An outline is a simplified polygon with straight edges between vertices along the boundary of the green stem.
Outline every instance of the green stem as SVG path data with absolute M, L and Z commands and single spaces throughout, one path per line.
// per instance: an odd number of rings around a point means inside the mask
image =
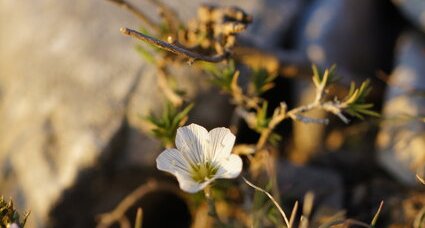
M 211 188 L 212 187 L 208 186 L 204 189 L 204 193 L 207 200 L 208 208 L 208 215 L 215 219 L 215 225 L 217 225 L 217 227 L 226 227 L 226 226 L 220 219 L 217 212 L 215 204 L 215 201 L 212 196 L 211 192 Z

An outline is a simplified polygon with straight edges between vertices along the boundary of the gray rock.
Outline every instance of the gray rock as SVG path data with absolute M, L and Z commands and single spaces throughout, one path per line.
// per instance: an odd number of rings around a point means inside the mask
M 305 6 L 306 4 L 305 0 L 265 0 L 257 2 L 254 13 L 254 19 L 253 23 L 248 30 L 252 38 L 256 40 L 256 42 L 262 46 L 270 48 L 275 48 L 280 46 L 289 39 L 290 29 L 294 27 L 298 18 L 299 14 Z
M 425 124 L 421 118 L 425 113 L 425 99 L 423 95 L 425 88 L 425 37 L 421 34 L 411 32 L 407 32 L 400 38 L 398 46 L 397 64 L 390 77 L 384 105 L 383 114 L 384 121 L 381 126 L 377 141 L 377 145 L 379 150 L 378 157 L 380 163 L 384 167 L 403 183 L 410 185 L 414 185 L 418 183 L 415 177 L 416 173 L 422 174 L 425 169 Z
M 355 75 L 355 78 L 360 78 L 369 77 L 374 74 L 377 69 L 387 69 L 391 62 L 391 51 L 395 38 L 395 34 L 399 28 L 395 25 L 391 26 L 384 26 L 393 23 L 395 18 L 389 4 L 384 1 L 354 0 L 315 0 L 305 11 L 304 16 L 299 26 L 298 34 L 294 40 L 297 41 L 297 49 L 299 49 L 307 55 L 309 61 L 324 67 L 328 67 L 333 64 L 337 64 L 341 74 L 345 73 Z
M 19 208 L 32 210 L 28 227 L 46 227 L 49 215 L 67 214 L 66 210 L 81 210 L 78 206 L 90 204 L 101 204 L 106 201 L 110 202 L 109 208 L 94 206 L 96 212 L 104 212 L 112 208 L 120 199 L 102 196 L 102 189 L 109 190 L 110 195 L 123 196 L 144 180 L 138 176 L 146 176 L 148 172 L 132 172 L 125 177 L 134 181 L 133 185 L 111 188 L 108 182 L 97 184 L 88 180 L 113 174 L 117 176 L 135 166 L 152 166 L 160 147 L 158 143 L 140 132 L 140 117 L 152 110 L 161 110 L 163 98 L 156 85 L 154 69 L 143 62 L 134 50 L 134 41 L 120 34 L 119 28 L 125 26 L 136 28 L 141 24 L 127 12 L 105 1 L 68 1 L 36 0 L 31 2 L 23 1 L 0 1 L 0 126 L 0 185 L 1 193 L 15 198 Z M 189 99 L 210 92 L 202 75 L 176 74 L 183 88 L 189 88 Z M 199 124 L 212 126 L 224 125 L 228 108 L 208 108 L 211 118 Z M 87 198 L 77 198 L 66 191 L 83 192 L 77 196 L 93 192 L 104 198 L 99 197 L 94 201 L 81 203 Z M 68 217 L 69 220 L 82 220 L 72 224 L 82 224 L 83 219 L 95 219 L 92 213 L 80 217 Z M 216 96 L 211 102 L 223 106 L 222 97 Z M 198 4 L 186 2 L 177 11 L 189 5 L 193 8 Z M 208 107 L 209 100 L 204 99 L 204 107 Z M 62 208 L 67 203 L 75 207 Z M 149 9 L 142 3 L 140 8 Z M 185 72 L 192 70 L 187 66 Z M 189 16 L 195 16 L 192 10 Z M 145 10 L 152 13 L 156 10 Z M 194 109 L 195 114 L 201 111 Z
M 288 162 L 280 161 L 277 166 L 277 170 L 281 170 L 277 177 L 280 190 L 283 198 L 289 199 L 302 200 L 307 192 L 312 192 L 315 197 L 314 205 L 317 211 L 324 210 L 329 210 L 336 211 L 342 209 L 343 203 L 343 197 L 344 191 L 341 177 L 336 173 L 330 170 L 305 166 L 299 166 Z
M 420 0 L 392 0 L 392 1 L 401 11 L 406 17 L 409 20 L 414 24 L 423 32 L 425 32 L 425 2 Z
M 397 24 L 393 26 L 384 26 L 391 23 L 395 20 L 391 16 L 393 12 L 389 4 L 383 1 L 355 0 L 315 0 L 305 9 L 295 37 L 296 44 L 295 48 L 307 59 L 308 68 L 312 62 L 323 69 L 332 65 L 337 64 L 336 75 L 340 78 L 340 82 L 347 85 L 352 81 L 359 82 L 374 76 L 377 70 L 389 70 L 392 60 L 391 52 L 398 29 Z M 324 125 L 299 123 L 294 123 L 294 152 L 291 152 L 297 161 L 305 162 L 314 154 L 323 149 L 324 135 Z M 295 91 L 296 104 L 301 105 L 311 102 L 314 98 L 315 88 L 310 82 L 296 82 Z M 320 118 L 327 117 L 323 112 L 317 111 L 311 116 Z
M 129 15 L 105 4 L 97 4 L 81 1 L 70 3 L 39 0 L 31 3 L 20 1 L 14 2 L 2 1 L 1 6 L 0 63 L 1 108 L 0 113 L 1 134 L 0 153 L 0 167 L 7 167 L 3 164 L 10 163 L 9 169 L 18 184 L 14 186 L 25 203 L 22 207 L 31 209 L 32 213 L 29 226 L 43 226 L 50 208 L 67 187 L 71 187 L 80 170 L 95 165 L 98 159 L 107 148 L 110 140 L 122 125 L 126 104 L 132 87 L 139 77 L 143 65 L 135 53 L 131 52 L 132 43 L 125 39 L 119 34 L 118 29 L 122 23 L 132 24 Z M 1 175 L 0 182 L 9 177 Z M 117 15 L 112 18 L 106 15 Z

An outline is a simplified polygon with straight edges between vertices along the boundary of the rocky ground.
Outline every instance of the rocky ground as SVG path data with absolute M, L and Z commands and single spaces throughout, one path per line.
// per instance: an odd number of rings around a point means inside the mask
M 145 126 L 139 117 L 162 108 L 163 97 L 156 86 L 154 68 L 143 61 L 134 50 L 134 42 L 118 33 L 121 26 L 137 28 L 140 22 L 127 12 L 103 0 L 83 1 L 23 0 L 11 1 L 0 1 L 0 193 L 14 198 L 19 208 L 32 210 L 28 227 L 94 227 L 96 215 L 110 210 L 127 194 L 150 178 L 166 178 L 153 167 L 155 157 L 161 150 L 159 143 L 144 133 Z M 285 60 L 286 64 L 307 68 L 313 63 L 323 67 L 336 63 L 343 83 L 370 78 L 375 89 L 371 97 L 383 119 L 366 119 L 345 125 L 335 118 L 328 127 L 286 123 L 278 129 L 286 138 L 282 141 L 279 180 L 283 201 L 289 203 L 300 199 L 311 189 L 317 196 L 317 215 L 345 209 L 348 216 L 365 221 L 370 221 L 381 200 L 385 201 L 381 225 L 397 227 L 412 223 L 415 215 L 425 204 L 424 188 L 419 185 L 414 175 L 425 170 L 425 125 L 423 118 L 425 111 L 425 2 L 414 0 L 272 0 L 240 1 L 213 1 L 217 4 L 237 5 L 254 15 L 254 22 L 244 37 L 267 49 L 272 49 Z M 188 121 L 209 127 L 228 126 L 233 110 L 226 97 L 221 95 L 188 67 L 176 71 L 176 77 L 197 104 Z M 276 83 L 276 87 L 265 96 L 273 105 L 284 99 L 291 105 L 303 103 L 311 97 L 312 89 L 304 78 L 287 78 L 283 73 Z M 179 215 L 181 227 L 187 225 L 190 216 L 183 212 L 186 205 L 166 193 L 159 193 L 144 202 L 150 210 L 146 219 L 158 228 L 162 219 L 155 216 L 159 210 L 168 215 Z M 185 20 L 194 17 L 199 1 L 167 1 Z M 256 141 L 256 134 L 244 131 L 236 137 L 242 142 Z M 131 1 L 154 17 L 153 7 L 145 2 Z M 156 206 L 165 201 L 175 207 L 166 212 Z

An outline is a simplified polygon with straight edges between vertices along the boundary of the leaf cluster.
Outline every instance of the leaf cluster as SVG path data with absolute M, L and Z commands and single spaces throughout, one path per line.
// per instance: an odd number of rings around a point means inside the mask
M 5 201 L 3 196 L 1 196 L 0 199 L 0 227 L 8 227 L 13 223 L 17 224 L 21 228 L 25 226 L 26 221 L 30 213 L 31 212 L 27 212 L 23 214 L 23 216 L 19 214 L 19 213 L 14 207 L 13 200 Z
M 206 62 L 201 65 L 202 69 L 211 75 L 211 83 L 215 85 L 219 88 L 224 92 L 230 93 L 232 89 L 232 83 L 233 83 L 236 70 L 235 63 L 234 61 L 229 61 L 229 64 L 226 64 L 224 68 L 220 68 L 218 64 L 208 63 Z
M 268 109 L 268 103 L 267 101 L 263 101 L 261 107 L 256 110 L 255 121 L 255 127 L 250 127 L 258 133 L 261 134 L 269 128 L 270 128 L 271 123 L 272 121 L 276 121 L 277 116 L 280 112 L 281 107 L 276 108 L 272 116 L 268 115 L 267 111 Z M 272 145 L 276 145 L 282 138 L 280 135 L 272 131 L 268 137 L 268 143 L 269 141 Z M 275 126 L 274 122 L 273 125 Z
M 379 117 L 379 114 L 371 109 L 374 105 L 371 103 L 367 103 L 366 98 L 370 93 L 372 91 L 372 87 L 370 85 L 370 80 L 365 80 L 358 88 L 353 81 L 350 85 L 349 91 L 345 98 L 344 97 L 341 103 L 336 97 L 333 102 L 327 103 L 334 107 L 333 113 L 339 115 L 344 120 L 349 121 L 341 114 L 342 110 L 350 115 L 358 118 L 363 119 L 365 115 Z M 331 68 L 321 71 L 314 65 L 312 66 L 313 74 L 312 80 L 316 88 L 319 93 L 316 99 L 317 102 L 324 103 L 322 100 L 322 96 L 327 87 L 338 80 L 338 79 L 335 75 L 336 66 L 334 64 Z M 335 109 L 338 109 L 338 112 L 335 112 Z
M 312 67 L 313 75 L 312 79 L 315 86 L 318 87 L 322 86 L 324 88 L 337 81 L 339 79 L 338 78 L 335 74 L 336 66 L 335 64 L 330 67 L 329 69 L 321 70 L 315 65 L 313 63 Z
M 216 64 L 206 63 L 202 64 L 202 69 L 211 75 L 211 82 L 220 88 L 224 92 L 231 95 L 234 104 L 238 106 L 238 108 L 243 109 L 247 114 L 244 118 L 250 128 L 261 135 L 266 129 L 270 128 L 270 122 L 277 117 L 268 115 L 268 102 L 259 96 L 274 86 L 274 79 L 278 76 L 275 74 L 271 74 L 265 69 L 248 69 L 252 72 L 249 78 L 248 91 L 246 92 L 239 86 L 238 81 L 239 71 L 236 69 L 234 61 L 231 61 L 223 67 Z M 278 134 L 271 132 L 267 140 L 272 144 L 276 144 L 281 138 Z M 280 107 L 275 110 L 275 114 L 280 108 Z
M 258 96 L 263 94 L 265 92 L 274 87 L 274 83 L 273 82 L 277 76 L 277 74 L 270 74 L 266 69 L 262 68 L 258 69 L 254 69 L 251 75 L 251 80 L 250 80 L 252 91 L 253 94 Z
M 364 115 L 379 117 L 379 113 L 378 113 L 370 109 L 375 105 L 371 103 L 366 103 L 366 98 L 372 89 L 370 85 L 370 81 L 366 79 L 357 89 L 354 82 L 351 83 L 350 88 L 348 94 L 344 99 L 343 103 L 345 107 L 344 106 L 344 111 L 351 115 L 356 117 L 360 119 L 364 119 Z
M 158 115 L 151 114 L 146 117 L 147 121 L 151 123 L 154 127 L 152 130 L 153 135 L 160 140 L 162 144 L 166 147 L 170 147 L 174 144 L 174 140 L 176 135 L 177 129 L 183 125 L 187 120 L 188 114 L 193 107 L 193 104 L 190 104 L 185 107 L 177 107 L 173 106 L 170 102 L 167 102 L 161 115 L 157 116 Z

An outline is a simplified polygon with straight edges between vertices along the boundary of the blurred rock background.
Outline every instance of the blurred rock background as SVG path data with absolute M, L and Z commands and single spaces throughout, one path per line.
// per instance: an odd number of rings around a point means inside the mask
M 119 34 L 119 27 L 139 28 L 140 22 L 125 11 L 103 0 L 55 1 L 51 0 L 17 1 L 0 0 L 0 193 L 14 198 L 21 209 L 32 209 L 28 227 L 94 227 L 96 215 L 110 210 L 127 194 L 150 178 L 166 178 L 154 168 L 154 160 L 161 149 L 160 145 L 142 131 L 145 127 L 139 116 L 161 110 L 163 98 L 156 85 L 155 69 L 140 58 L 134 50 L 135 42 Z M 425 163 L 424 107 L 425 71 L 425 2 L 416 0 L 267 0 L 239 1 L 212 1 L 216 4 L 237 5 L 254 15 L 254 23 L 245 36 L 264 48 L 272 49 L 286 60 L 285 64 L 308 69 L 312 62 L 324 67 L 336 63 L 344 85 L 353 80 L 358 82 L 370 77 L 375 89 L 371 98 L 379 110 L 382 106 L 383 120 L 354 121 L 347 126 L 334 119 L 329 127 L 291 123 L 280 131 L 292 131 L 281 151 L 289 161 L 296 164 L 282 165 L 281 189 L 285 193 L 291 193 L 288 201 L 302 198 L 309 189 L 320 195 L 317 204 L 335 211 L 346 207 L 350 216 L 368 220 L 382 199 L 388 202 L 384 218 L 385 224 L 408 224 L 411 220 L 407 211 L 400 211 L 399 205 L 409 205 L 414 194 L 416 202 L 425 202 L 418 199 L 416 173 L 423 175 Z M 226 98 L 210 87 L 202 75 L 193 74 L 189 66 L 176 72 L 180 84 L 195 101 L 196 105 L 189 121 L 198 123 L 209 128 L 228 125 L 232 115 L 232 109 Z M 313 95 L 309 80 L 287 77 L 283 74 L 275 89 L 265 96 L 275 100 L 285 98 L 292 105 L 304 103 Z M 194 17 L 200 1 L 164 1 L 176 10 L 184 20 Z M 159 197 L 153 197 L 149 207 L 162 212 L 161 216 L 172 216 L 176 208 L 152 206 L 165 203 Z M 150 16 L 156 19 L 155 8 L 144 1 L 131 1 Z M 175 219 L 182 226 L 187 225 L 189 215 Z M 327 181 L 316 182 L 322 178 Z

